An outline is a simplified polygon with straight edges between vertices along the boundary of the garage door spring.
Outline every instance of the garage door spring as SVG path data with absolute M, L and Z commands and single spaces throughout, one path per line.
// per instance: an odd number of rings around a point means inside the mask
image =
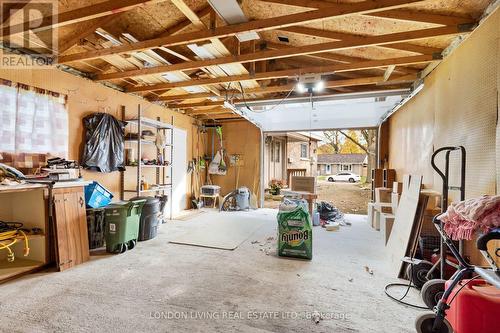
M 15 259 L 15 255 L 11 248 L 15 244 L 19 241 L 24 239 L 24 256 L 27 256 L 29 253 L 29 242 L 26 233 L 22 230 L 23 224 L 14 222 L 6 222 L 0 221 L 0 250 L 4 249 L 8 252 L 7 257 L 7 262 L 13 262 Z

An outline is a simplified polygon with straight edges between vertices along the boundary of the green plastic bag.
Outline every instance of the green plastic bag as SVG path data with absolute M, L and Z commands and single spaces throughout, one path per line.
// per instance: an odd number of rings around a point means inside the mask
M 312 229 L 310 216 L 306 208 L 302 205 L 286 205 L 283 209 L 281 206 L 277 217 L 278 221 L 278 255 L 280 256 L 293 257 L 307 259 L 312 259 Z

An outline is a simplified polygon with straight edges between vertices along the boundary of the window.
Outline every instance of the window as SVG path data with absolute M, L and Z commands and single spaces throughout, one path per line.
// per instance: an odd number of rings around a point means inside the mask
M 277 141 L 274 144 L 274 151 L 273 153 L 274 157 L 273 161 L 278 163 L 280 162 L 281 150 L 281 142 Z
M 326 167 L 326 172 L 329 173 L 331 172 L 331 165 L 327 164 Z
M 352 169 L 352 165 L 350 164 L 345 164 L 341 165 L 341 170 L 344 171 L 351 171 Z
M 307 143 L 302 143 L 300 147 L 300 157 L 303 158 L 308 158 L 309 148 Z
M 67 158 L 68 148 L 68 116 L 64 98 L 60 97 L 48 92 L 40 92 L 22 87 L 13 87 L 0 85 L 0 102 L 3 106 L 0 110 L 0 152 L 13 153 L 35 153 L 48 154 L 59 157 Z
M 273 162 L 275 161 L 275 150 L 274 141 L 271 141 L 270 146 L 270 161 Z

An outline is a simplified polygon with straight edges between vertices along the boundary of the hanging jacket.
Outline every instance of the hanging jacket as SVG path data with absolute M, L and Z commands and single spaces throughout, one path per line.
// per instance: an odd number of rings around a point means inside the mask
M 85 129 L 85 145 L 81 163 L 84 168 L 101 172 L 106 173 L 125 170 L 124 159 L 124 136 L 126 123 L 118 120 L 112 116 L 106 113 L 95 113 L 84 118 L 83 121 Z

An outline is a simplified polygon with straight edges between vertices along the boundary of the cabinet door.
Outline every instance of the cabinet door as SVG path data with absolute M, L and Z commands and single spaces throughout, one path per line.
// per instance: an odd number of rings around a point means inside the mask
M 54 195 L 54 204 L 56 221 L 55 225 L 57 250 L 56 251 L 59 270 L 62 271 L 89 260 L 89 252 L 85 204 L 83 191 L 68 190 Z
M 89 260 L 89 248 L 87 227 L 85 203 L 83 191 L 78 191 L 65 194 L 65 205 L 66 217 L 71 228 L 69 230 L 72 241 L 72 245 L 74 246 L 74 255 L 75 265 L 85 262 Z
M 68 235 L 68 228 L 66 215 L 65 202 L 65 193 L 55 193 L 54 196 L 54 211 L 55 223 L 54 227 L 55 235 L 56 261 L 58 269 L 62 271 L 69 268 L 73 266 L 74 264 L 71 257 L 70 251 L 70 247 Z

